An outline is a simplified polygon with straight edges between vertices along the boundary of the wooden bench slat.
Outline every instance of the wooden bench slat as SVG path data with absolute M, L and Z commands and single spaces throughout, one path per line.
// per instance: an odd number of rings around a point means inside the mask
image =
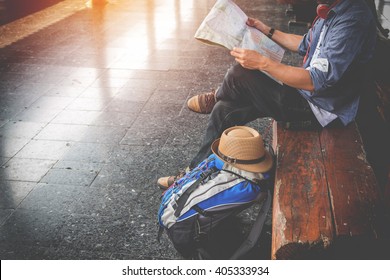
M 305 246 L 315 246 L 326 247 L 328 244 L 328 240 L 332 239 L 333 229 L 328 195 L 326 178 L 325 178 L 323 162 L 318 159 L 322 158 L 319 137 L 318 133 L 302 131 L 291 131 L 279 130 L 273 129 L 279 132 L 274 137 L 274 141 L 284 145 L 274 147 L 278 156 L 274 194 L 273 213 L 273 236 L 272 257 L 280 259 L 295 258 L 300 251 L 305 251 Z
M 370 227 L 374 222 L 377 204 L 380 201 L 379 194 L 373 170 L 366 160 L 366 156 L 362 144 L 362 139 L 354 122 L 346 127 L 328 129 L 324 129 L 320 135 L 321 146 L 323 151 L 324 163 L 332 207 L 334 219 L 336 236 L 345 236 L 368 235 L 376 238 L 376 232 Z
M 273 208 L 272 241 L 272 259 L 345 258 L 363 258 L 367 256 L 374 258 L 384 253 L 390 255 L 389 239 L 384 235 L 388 222 L 385 209 L 373 170 L 367 161 L 360 134 L 357 125 L 353 123 L 346 127 L 339 127 L 326 128 L 319 131 L 296 131 L 284 129 L 275 121 L 273 145 L 277 155 Z M 384 243 L 377 237 L 385 237 Z

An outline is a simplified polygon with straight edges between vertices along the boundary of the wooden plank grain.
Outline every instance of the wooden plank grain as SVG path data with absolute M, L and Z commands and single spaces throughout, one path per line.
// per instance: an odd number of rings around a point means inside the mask
M 377 81 L 375 82 L 376 92 L 378 99 L 378 104 L 377 108 L 379 113 L 383 120 L 387 123 L 389 128 L 390 128 L 390 83 L 387 79 L 386 83 L 385 81 L 381 81 L 381 82 Z
M 272 258 L 279 259 L 305 258 L 310 251 L 320 250 L 327 247 L 333 238 L 332 220 L 327 185 L 321 151 L 318 132 L 306 131 L 287 131 L 276 124 L 274 131 L 274 144 L 277 156 L 277 165 L 275 177 L 275 182 L 273 212 L 273 227 Z
M 346 127 L 327 129 L 323 129 L 320 136 L 326 174 L 334 219 L 336 236 L 357 236 L 366 235 L 376 238 L 378 233 L 377 233 L 374 225 L 379 213 L 380 198 L 374 173 L 367 161 L 361 138 L 355 123 L 353 123 Z

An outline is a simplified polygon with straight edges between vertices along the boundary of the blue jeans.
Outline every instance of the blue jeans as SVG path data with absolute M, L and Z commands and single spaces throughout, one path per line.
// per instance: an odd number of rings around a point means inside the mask
M 238 125 L 244 125 L 260 117 L 269 117 L 278 121 L 291 122 L 308 122 L 319 125 L 306 100 L 300 95 L 296 89 L 285 85 L 281 85 L 260 71 L 247 70 L 238 64 L 228 70 L 221 85 L 216 94 L 218 101 L 211 112 L 202 144 L 197 154 L 190 163 L 190 168 L 194 167 L 211 154 L 211 145 L 215 139 L 219 138 L 223 131 L 230 127 Z

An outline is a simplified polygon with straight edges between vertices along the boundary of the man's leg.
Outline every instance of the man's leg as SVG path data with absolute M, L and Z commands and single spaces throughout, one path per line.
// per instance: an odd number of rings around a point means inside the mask
M 271 117 L 277 120 L 285 121 L 289 120 L 304 120 L 313 118 L 314 116 L 307 101 L 299 94 L 297 90 L 288 86 L 282 85 L 272 79 L 260 71 L 247 70 L 238 64 L 229 69 L 220 88 L 216 94 L 217 100 L 229 100 L 234 101 L 238 100 L 254 105 L 263 117 Z
M 294 89 L 290 87 L 281 85 L 259 71 L 255 71 L 244 69 L 240 65 L 236 65 L 229 69 L 225 76 L 222 84 L 216 93 L 217 102 L 212 110 L 201 147 L 196 155 L 190 163 L 190 168 L 194 167 L 209 156 L 211 152 L 210 147 L 213 141 L 218 138 L 224 130 L 232 126 L 245 124 L 260 117 L 271 117 L 277 120 L 291 121 L 316 120 L 306 100 Z M 158 179 L 167 183 L 175 178 L 171 176 Z
M 217 101 L 211 113 L 202 144 L 198 152 L 191 162 L 190 168 L 194 167 L 207 157 L 211 153 L 210 146 L 215 139 L 219 138 L 223 131 L 232 126 L 239 125 L 243 125 L 260 117 L 270 117 L 282 121 L 310 121 L 317 122 L 306 100 L 294 89 L 290 87 L 281 85 L 262 73 L 258 71 L 247 70 L 239 65 L 235 65 L 229 69 L 221 85 L 216 94 Z
M 229 101 L 219 100 L 216 104 L 212 110 L 201 146 L 198 152 L 191 162 L 189 166 L 191 168 L 195 167 L 202 161 L 208 157 L 211 153 L 211 145 L 215 139 L 219 138 L 223 131 L 228 128 L 237 125 L 244 125 L 260 117 L 258 110 L 252 105 L 248 103 L 244 104 L 238 101 Z

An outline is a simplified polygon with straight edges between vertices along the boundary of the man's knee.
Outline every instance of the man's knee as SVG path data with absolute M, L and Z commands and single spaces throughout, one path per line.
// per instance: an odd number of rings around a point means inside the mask
M 264 74 L 262 72 L 258 71 L 251 70 L 244 68 L 239 64 L 236 64 L 229 69 L 227 73 L 227 80 L 230 85 L 234 85 L 238 87 L 239 88 L 251 88 L 255 86 L 263 83 L 263 78 Z M 269 79 L 266 75 L 265 77 Z
M 256 108 L 251 105 L 244 105 L 237 102 L 219 100 L 216 104 L 211 112 L 210 119 L 212 119 L 215 124 L 219 124 L 219 126 L 226 127 L 234 125 L 241 125 L 246 123 L 256 118 L 260 115 Z

